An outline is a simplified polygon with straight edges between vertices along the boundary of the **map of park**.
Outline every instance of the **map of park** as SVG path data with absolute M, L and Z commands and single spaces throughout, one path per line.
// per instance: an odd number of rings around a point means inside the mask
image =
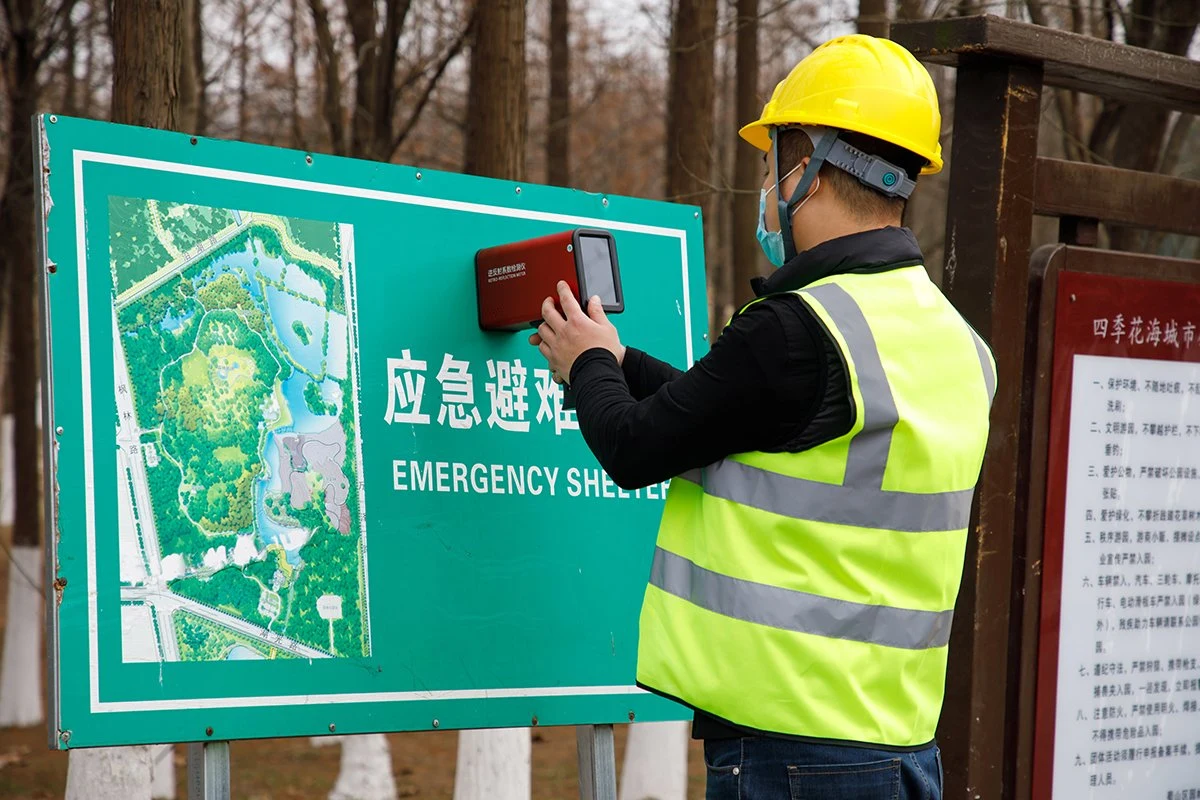
M 352 226 L 211 207 L 116 196 L 109 198 L 109 238 L 113 293 L 122 632 L 124 661 L 180 661 L 273 658 L 361 657 L 370 655 L 360 444 L 358 434 Z

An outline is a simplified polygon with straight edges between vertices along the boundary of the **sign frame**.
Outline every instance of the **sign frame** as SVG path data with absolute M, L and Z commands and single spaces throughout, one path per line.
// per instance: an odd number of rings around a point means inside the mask
M 1025 553 L 1025 610 L 1022 621 L 1018 736 L 1030 753 L 1028 793 L 1021 791 L 1018 797 L 1046 800 L 1052 799 L 1063 545 L 1072 368 L 1073 355 L 1118 355 L 1134 358 L 1150 358 L 1154 353 L 1140 351 L 1135 355 L 1098 344 L 1093 333 L 1065 332 L 1059 327 L 1078 297 L 1071 292 L 1072 281 L 1084 277 L 1100 281 L 1116 279 L 1166 286 L 1176 283 L 1200 290 L 1200 262 L 1058 244 L 1041 247 L 1031 258 L 1030 318 L 1038 321 L 1037 329 L 1027 337 L 1027 360 L 1032 363 L 1035 388 L 1030 435 L 1028 534 L 1023 549 Z M 1162 359 L 1200 363 L 1200 341 L 1191 347 L 1190 358 Z
M 686 719 L 685 709 L 634 686 L 632 673 L 624 683 L 588 685 L 548 683 L 541 688 L 480 687 L 450 691 L 334 692 L 260 698 L 200 697 L 185 701 L 105 701 L 98 672 L 95 557 L 87 559 L 87 585 L 77 587 L 81 573 L 75 554 L 62 551 L 64 487 L 59 482 L 64 464 L 73 469 L 81 458 L 78 439 L 73 443 L 76 415 L 56 414 L 53 349 L 60 340 L 52 327 L 56 281 L 78 279 L 83 286 L 84 232 L 81 176 L 86 162 L 113 162 L 165 173 L 169 171 L 325 194 L 351 194 L 362 198 L 577 227 L 593 227 L 625 234 L 665 236 L 678 242 L 684 288 L 679 313 L 688 366 L 707 340 L 700 213 L 693 207 L 387 165 L 156 131 L 149 131 L 46 114 L 34 118 L 35 174 L 39 175 L 36 209 L 38 260 L 43 281 L 40 296 L 43 326 L 45 494 L 47 531 L 46 588 L 50 747 L 59 749 L 170 741 L 188 742 L 336 733 L 357 733 L 534 725 L 569 725 Z M 77 697 L 79 681 L 62 669 L 62 602 L 73 593 L 90 597 L 89 708 L 81 710 L 63 695 L 66 682 Z M 172 154 L 167 160 L 133 153 L 131 143 L 110 150 L 51 147 L 48 133 L 57 126 L 84 141 L 90 133 L 127 132 L 129 139 L 153 143 L 155 151 Z M 77 216 L 75 256 L 48 236 L 67 212 Z M 407 703 L 427 709 L 422 722 L 389 723 L 385 706 Z M 248 714 L 269 712 L 283 721 L 276 725 L 258 724 L 248 732 L 230 724 L 239 709 Z M 221 154 L 236 152 L 244 164 L 251 153 L 265 165 L 251 173 L 220 167 Z M 447 195 L 446 182 L 469 182 L 481 192 L 469 202 Z M 469 718 L 456 708 L 459 700 L 486 700 L 492 711 Z M 161 713 L 178 713 L 187 720 L 165 737 Z M 122 723 L 122 735 L 110 737 L 98 731 L 104 720 Z M 669 226 L 630 221 L 646 213 L 670 220 Z M 88 506 L 90 536 L 95 536 L 94 511 Z M 64 167 L 73 171 L 73 184 L 60 179 Z M 92 453 L 89 438 L 82 457 L 85 468 Z M 89 410 L 85 401 L 83 431 L 87 438 Z M 472 314 L 463 322 L 478 333 Z M 74 187 L 71 199 L 60 197 L 69 185 Z M 155 722 L 138 731 L 137 719 Z M 569 710 L 558 701 L 565 697 L 574 702 Z M 249 704 L 248 699 L 269 700 L 266 704 Z

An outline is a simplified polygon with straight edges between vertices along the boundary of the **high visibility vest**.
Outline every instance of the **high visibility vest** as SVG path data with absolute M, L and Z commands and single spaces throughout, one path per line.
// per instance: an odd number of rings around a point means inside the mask
M 796 291 L 836 342 L 849 377 L 854 423 L 847 435 L 800 453 L 746 452 L 674 478 L 670 486 L 640 620 L 638 683 L 747 729 L 903 748 L 932 742 L 943 699 L 951 618 L 961 577 L 972 498 L 984 455 L 996 372 L 990 350 L 928 278 L 921 265 L 872 274 L 841 274 Z

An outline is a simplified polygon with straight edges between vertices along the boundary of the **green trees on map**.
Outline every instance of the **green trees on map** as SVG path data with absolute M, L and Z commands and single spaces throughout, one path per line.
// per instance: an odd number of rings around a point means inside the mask
M 172 623 L 179 643 L 181 659 L 185 661 L 226 659 L 235 645 L 245 647 L 262 657 L 270 658 L 291 657 L 285 652 L 267 647 L 246 637 L 241 636 L 222 626 L 185 611 L 177 610 L 172 615 Z
M 329 523 L 322 509 L 324 504 L 322 493 L 318 493 L 311 504 L 293 512 L 302 525 L 313 532 L 311 538 L 299 551 L 300 558 L 306 563 L 320 564 L 320 570 L 301 569 L 295 580 L 286 628 L 288 635 L 301 641 L 315 644 L 329 641 L 329 622 L 321 618 L 317 611 L 317 598 L 327 594 L 343 598 L 342 619 L 333 621 L 334 644 L 340 656 L 361 655 L 367 652 L 363 629 L 361 601 L 362 589 L 359 537 L 356 531 L 349 534 L 339 534 Z
M 171 261 L 171 257 L 156 235 L 146 200 L 141 198 L 129 198 L 113 196 L 109 198 L 109 222 L 112 233 L 109 245 L 116 283 L 116 291 L 120 293 L 152 274 Z
M 303 345 L 307 346 L 310 342 L 310 332 L 306 325 L 301 320 L 297 320 L 292 323 L 292 329 L 296 336 Z
M 164 555 L 174 553 L 193 554 L 196 564 L 205 550 L 224 545 L 228 552 L 234 545 L 237 538 L 233 535 L 211 536 L 204 533 L 184 514 L 180 502 L 179 493 L 182 477 L 179 468 L 167 458 L 163 456 L 156 467 L 147 466 L 146 471 L 161 551 Z
M 162 556 L 183 556 L 184 575 L 170 582 L 170 591 L 322 651 L 334 650 L 344 656 L 364 656 L 364 580 L 359 529 L 352 383 L 338 380 L 344 403 L 327 403 L 320 386 L 328 377 L 330 313 L 345 313 L 347 300 L 341 277 L 340 233 L 336 224 L 255 214 L 248 219 L 225 210 L 117 197 L 110 205 L 115 310 L 129 381 L 117 389 L 132 392 L 138 441 L 154 445 L 160 460 L 145 471 Z M 300 467 L 314 494 L 304 509 L 291 509 L 289 495 L 257 490 L 274 433 L 283 436 L 294 417 L 285 383 L 297 369 L 308 375 L 302 400 L 316 416 L 337 416 L 347 434 L 350 451 L 342 468 L 354 487 L 346 504 L 355 522 L 351 535 L 340 535 L 325 515 L 321 472 Z M 184 660 L 224 658 L 235 643 L 274 654 L 273 648 L 206 618 L 179 613 L 174 618 Z M 269 531 L 258 530 L 258 502 L 273 525 L 303 529 L 309 538 L 288 563 L 288 554 Z M 320 341 L 319 367 L 305 351 L 307 369 L 285 346 L 280 331 L 286 324 L 306 348 Z M 259 554 L 241 568 L 230 563 L 239 534 L 250 535 Z M 327 594 L 341 599 L 342 619 L 321 619 L 316 600 Z M 325 319 L 311 328 L 294 310 L 315 303 Z M 224 546 L 224 566 L 212 571 L 204 559 Z
M 183 464 L 185 481 L 193 488 L 188 504 L 188 515 L 208 532 L 250 531 L 253 523 L 253 479 L 261 473 L 262 432 L 257 425 L 264 402 L 273 393 L 279 365 L 262 338 L 250 330 L 242 318 L 228 308 L 206 313 L 193 352 L 162 370 L 163 444 Z M 231 276 L 226 275 L 202 291 L 201 295 Z
M 305 386 L 304 393 L 304 397 L 306 404 L 313 414 L 318 416 L 331 415 L 335 414 L 338 410 L 336 405 L 324 401 L 318 383 L 309 381 Z
M 302 247 L 313 252 L 324 253 L 336 251 L 338 243 L 337 238 L 338 234 L 336 223 L 316 220 L 310 220 L 295 218 L 287 218 L 286 224 L 296 242 Z
M 272 622 L 260 614 L 258 608 L 263 589 L 258 582 L 246 576 L 235 566 L 226 566 L 205 579 L 200 577 L 187 577 L 170 582 L 169 587 L 173 592 L 265 628 Z

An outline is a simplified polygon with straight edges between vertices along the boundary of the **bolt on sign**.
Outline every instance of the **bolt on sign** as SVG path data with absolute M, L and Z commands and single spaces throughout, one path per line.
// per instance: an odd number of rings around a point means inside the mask
M 478 326 L 474 256 L 479 249 L 576 228 L 607 230 L 621 253 L 626 309 L 618 321 L 625 339 L 684 368 L 702 347 L 706 308 L 701 223 L 692 207 L 493 180 L 51 116 L 36 118 L 46 332 L 50 647 L 53 747 L 432 729 L 602 723 L 683 718 L 683 709 L 634 687 L 637 617 L 666 484 L 624 492 L 602 471 L 581 438 L 574 413 L 525 334 L 483 332 Z

